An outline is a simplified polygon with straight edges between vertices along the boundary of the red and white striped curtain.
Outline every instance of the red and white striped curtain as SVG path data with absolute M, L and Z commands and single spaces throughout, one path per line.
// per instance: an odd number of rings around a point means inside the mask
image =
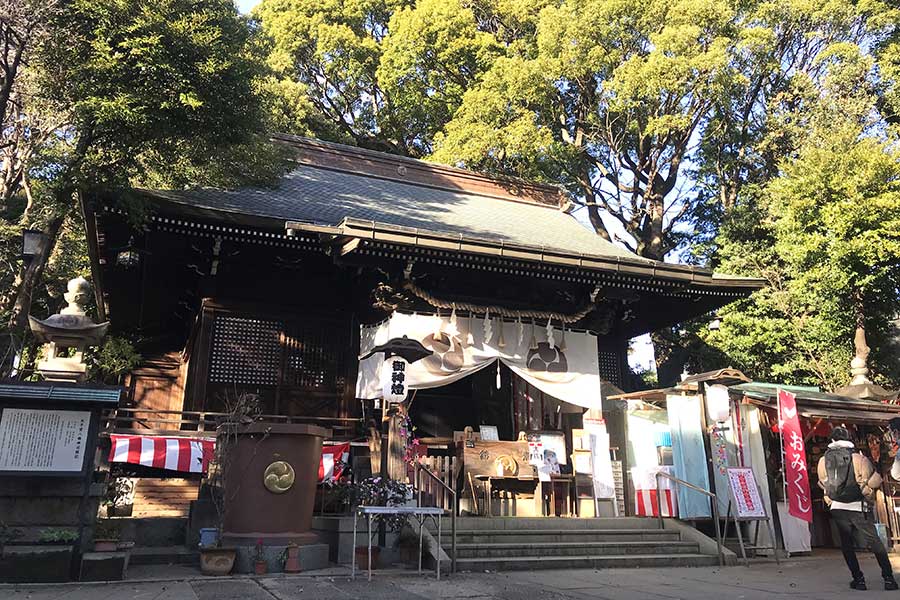
M 190 473 L 205 473 L 214 455 L 215 438 L 166 437 L 154 436 L 122 435 L 115 434 L 110 436 L 112 443 L 108 461 L 135 464 L 150 467 Z
M 112 442 L 109 457 L 109 462 L 127 463 L 187 473 L 206 473 L 215 451 L 215 438 L 200 438 L 124 435 L 114 434 L 110 436 Z M 349 462 L 350 443 L 323 445 L 318 471 L 318 482 L 333 481 L 340 478 Z
M 674 467 L 658 466 L 649 468 L 635 467 L 631 469 L 632 480 L 635 492 L 635 516 L 648 516 L 659 517 L 659 510 L 657 500 L 659 493 L 663 493 L 662 502 L 662 517 L 677 517 L 677 496 L 673 488 L 674 484 L 668 479 L 660 478 L 658 493 L 655 474 L 659 471 L 674 474 Z
M 318 474 L 318 482 L 338 480 L 343 474 L 349 463 L 350 457 L 350 443 L 343 444 L 323 445 L 322 450 L 322 457 L 320 463 Z

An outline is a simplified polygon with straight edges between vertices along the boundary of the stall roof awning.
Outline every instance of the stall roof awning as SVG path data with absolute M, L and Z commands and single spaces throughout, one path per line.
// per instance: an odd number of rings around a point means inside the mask
M 689 376 L 673 387 L 653 389 L 619 394 L 607 397 L 612 400 L 632 400 L 655 401 L 665 400 L 667 395 L 685 393 L 696 394 L 700 383 L 719 383 L 725 385 L 729 385 L 739 382 L 750 382 L 749 378 L 740 371 L 732 368 L 725 368 Z
M 820 391 L 816 388 L 793 386 L 780 386 L 776 384 L 754 382 L 732 386 L 728 389 L 732 395 L 740 395 L 755 404 L 772 408 L 776 407 L 778 390 L 782 389 L 794 393 L 796 397 L 800 415 L 810 418 L 822 418 L 856 422 L 887 421 L 900 416 L 900 405 L 856 399 Z
M 900 411 L 896 412 L 872 411 L 863 411 L 819 406 L 801 405 L 798 408 L 798 413 L 805 418 L 833 420 L 843 422 L 854 422 L 867 423 L 876 422 L 885 423 L 895 418 L 900 417 Z M 751 403 L 769 408 L 775 410 L 777 405 L 760 400 L 748 397 Z
M 675 393 L 679 391 L 674 388 L 665 388 L 663 389 L 655 389 L 624 393 L 613 395 L 606 397 L 610 400 L 631 400 L 654 401 L 666 400 L 665 399 L 668 393 Z
M 737 369 L 729 368 L 723 368 L 694 375 L 690 375 L 681 381 L 676 387 L 679 389 L 689 389 L 696 390 L 700 383 L 717 383 L 725 385 L 729 385 L 741 382 L 751 382 L 750 378 Z

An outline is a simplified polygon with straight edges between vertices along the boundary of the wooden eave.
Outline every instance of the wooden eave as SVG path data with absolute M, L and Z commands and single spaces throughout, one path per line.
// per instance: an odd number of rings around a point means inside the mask
M 338 227 L 328 229 L 330 234 L 376 242 L 455 253 L 484 256 L 626 275 L 634 275 L 710 289 L 723 288 L 737 288 L 746 293 L 765 287 L 765 281 L 761 279 L 745 278 L 732 278 L 716 276 L 710 271 L 689 265 L 672 264 L 638 258 L 629 259 L 613 256 L 600 256 L 580 254 L 571 254 L 540 246 L 515 245 L 482 238 L 451 234 L 416 228 L 410 228 L 356 219 L 345 218 Z M 313 224 L 287 220 L 284 225 L 287 231 L 312 233 L 321 232 L 321 226 Z

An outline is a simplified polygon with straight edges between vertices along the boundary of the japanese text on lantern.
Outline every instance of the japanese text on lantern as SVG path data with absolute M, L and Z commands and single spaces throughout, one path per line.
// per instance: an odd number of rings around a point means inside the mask
M 397 356 L 386 358 L 382 372 L 383 384 L 383 393 L 384 399 L 388 402 L 401 402 L 405 399 L 407 392 L 408 379 L 408 374 L 407 370 L 408 362 L 401 357 Z
M 790 514 L 808 522 L 812 522 L 811 499 L 804 440 L 801 431 L 794 394 L 780 390 L 778 394 L 779 414 L 782 436 L 784 455 L 785 480 L 787 484 L 787 498 Z

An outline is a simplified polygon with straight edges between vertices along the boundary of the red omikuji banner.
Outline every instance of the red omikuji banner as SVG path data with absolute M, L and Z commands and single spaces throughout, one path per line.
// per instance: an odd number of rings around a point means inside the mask
M 804 441 L 798 416 L 795 395 L 779 389 L 778 393 L 779 421 L 781 427 L 784 455 L 785 476 L 789 514 L 805 521 L 812 523 L 811 496 Z

